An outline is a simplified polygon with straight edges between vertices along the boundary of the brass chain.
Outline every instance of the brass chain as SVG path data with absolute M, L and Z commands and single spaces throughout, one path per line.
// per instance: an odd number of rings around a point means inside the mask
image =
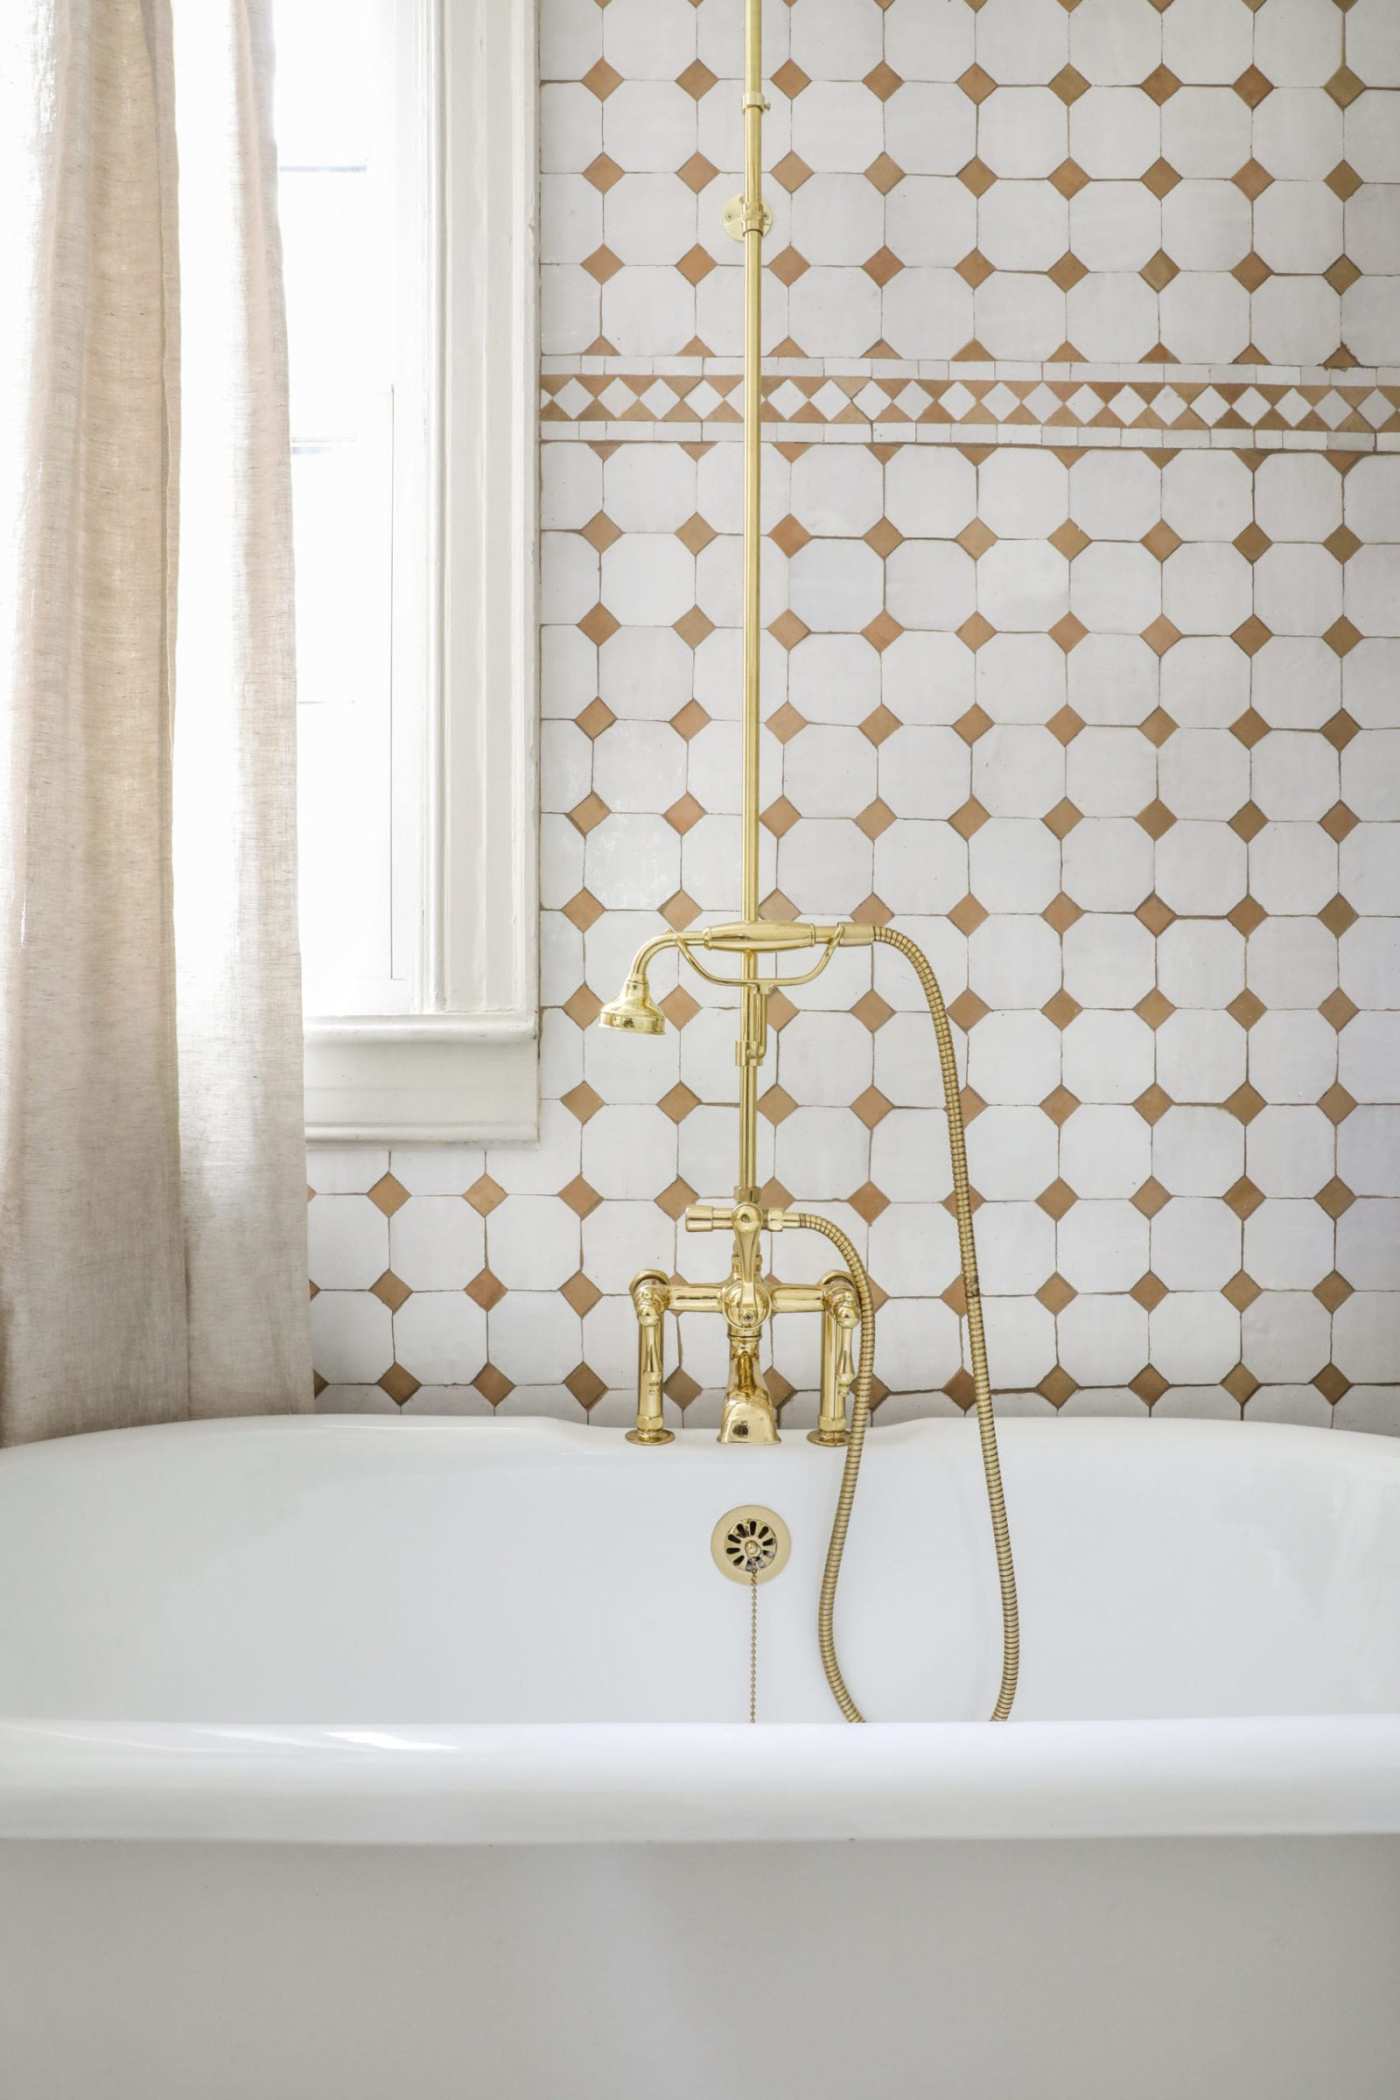
M 748 1720 L 751 1725 L 757 1723 L 758 1624 L 758 1587 L 757 1572 L 750 1574 L 750 1593 L 751 1599 L 750 1618 L 749 1665 L 749 1701 Z

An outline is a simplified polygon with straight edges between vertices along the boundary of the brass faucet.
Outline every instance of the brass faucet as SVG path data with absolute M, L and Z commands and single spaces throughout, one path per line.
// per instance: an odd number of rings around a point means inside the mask
M 776 1313 L 819 1314 L 822 1324 L 820 1420 L 810 1439 L 825 1446 L 846 1442 L 846 1402 L 855 1378 L 853 1338 L 858 1322 L 856 1287 L 846 1270 L 832 1271 L 816 1285 L 786 1285 L 764 1278 L 761 1265 L 762 1235 L 795 1222 L 791 1213 L 761 1207 L 753 1181 L 754 1132 L 743 1111 L 756 1103 L 757 1073 L 767 1049 L 767 1000 L 778 987 L 806 983 L 822 972 L 839 946 L 870 945 L 874 929 L 845 922 L 834 924 L 740 921 L 686 933 L 663 933 L 644 945 L 632 962 L 622 993 L 600 1015 L 601 1024 L 632 1033 L 659 1034 L 666 1024 L 650 993 L 648 970 L 655 955 L 672 946 L 707 981 L 739 988 L 740 1028 L 736 1052 L 741 1074 L 741 1177 L 732 1204 L 693 1203 L 684 1215 L 687 1231 L 729 1231 L 733 1242 L 729 1276 L 718 1284 L 693 1284 L 648 1268 L 634 1279 L 631 1292 L 639 1329 L 637 1420 L 630 1440 L 647 1445 L 672 1441 L 662 1417 L 664 1315 L 707 1311 L 724 1317 L 729 1339 L 729 1368 L 719 1434 L 720 1442 L 777 1443 L 777 1413 L 758 1364 L 764 1328 Z M 795 974 L 727 977 L 701 963 L 697 950 L 735 955 L 746 965 L 762 955 L 817 949 L 816 964 Z

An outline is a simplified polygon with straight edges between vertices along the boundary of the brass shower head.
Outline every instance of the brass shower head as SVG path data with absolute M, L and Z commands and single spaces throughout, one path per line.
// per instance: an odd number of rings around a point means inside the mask
M 658 1036 L 664 1032 L 665 1024 L 664 1016 L 652 1000 L 645 971 L 634 970 L 628 977 L 620 995 L 602 1008 L 598 1018 L 602 1026 L 643 1035 Z

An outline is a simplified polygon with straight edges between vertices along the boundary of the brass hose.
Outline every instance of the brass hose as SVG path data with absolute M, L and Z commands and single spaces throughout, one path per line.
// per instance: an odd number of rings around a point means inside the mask
M 1003 1639 L 1001 1686 L 989 1719 L 1007 1720 L 1015 1698 L 1019 1671 L 1019 1620 L 1015 1575 L 993 1413 L 972 1216 L 963 1115 L 953 1040 L 941 991 L 928 959 L 913 941 L 890 927 L 875 927 L 874 939 L 897 949 L 912 964 L 924 991 L 936 1037 L 946 1110 L 961 1274 L 963 1282 L 980 1449 L 998 1573 Z M 839 1574 L 869 1420 L 870 1389 L 874 1354 L 874 1318 L 868 1278 L 847 1236 L 825 1219 L 805 1212 L 795 1221 L 832 1239 L 850 1268 L 861 1311 L 861 1353 L 853 1394 L 851 1430 L 820 1592 L 818 1630 L 824 1670 L 837 1704 L 848 1722 L 864 1719 L 845 1686 L 836 1652 L 833 1624 Z

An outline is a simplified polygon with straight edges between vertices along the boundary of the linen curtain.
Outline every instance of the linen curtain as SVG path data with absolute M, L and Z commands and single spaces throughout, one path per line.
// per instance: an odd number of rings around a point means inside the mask
M 287 375 L 271 113 L 272 50 L 267 0 L 4 0 L 0 23 L 0 654 L 6 686 L 0 762 L 0 1442 L 195 1417 L 300 1409 L 310 1404 L 295 857 L 293 640 Z

